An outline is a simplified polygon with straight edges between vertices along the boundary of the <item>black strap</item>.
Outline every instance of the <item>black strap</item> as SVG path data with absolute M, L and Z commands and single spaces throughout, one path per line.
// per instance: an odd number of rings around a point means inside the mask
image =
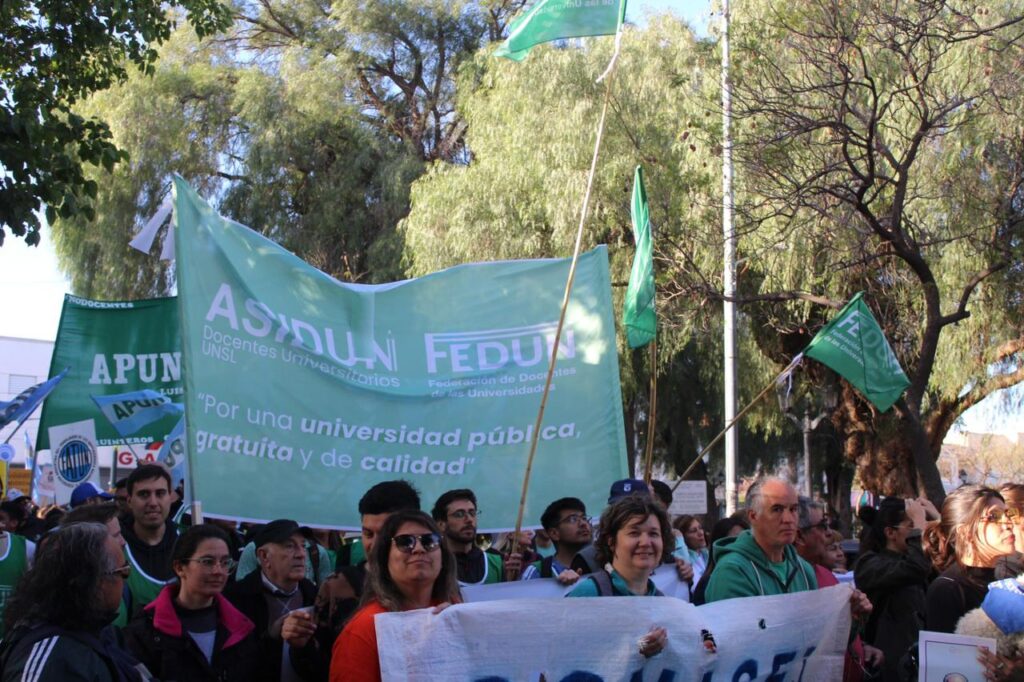
M 540 572 L 540 578 L 549 578 L 554 577 L 553 570 L 553 565 L 554 555 L 543 558 L 541 561 Z
M 606 571 L 602 569 L 587 576 L 596 584 L 598 591 L 598 595 L 602 597 L 614 596 L 614 590 L 613 588 L 610 574 Z

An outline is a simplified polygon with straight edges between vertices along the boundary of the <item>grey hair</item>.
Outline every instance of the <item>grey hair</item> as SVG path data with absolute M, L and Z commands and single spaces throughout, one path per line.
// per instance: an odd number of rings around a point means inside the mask
M 775 482 L 788 486 L 792 488 L 792 484 L 788 480 L 775 476 L 766 476 L 757 478 L 748 488 L 746 494 L 746 507 L 748 512 L 753 512 L 760 513 L 762 510 L 761 506 L 762 502 L 764 486 L 770 483 Z
M 813 510 L 820 510 L 824 512 L 824 504 L 819 501 L 814 500 L 801 494 L 798 498 L 799 508 L 798 529 L 802 530 L 811 527 L 810 512 Z
M 60 527 L 41 538 L 33 567 L 24 574 L 7 604 L 4 615 L 7 632 L 11 632 L 19 622 L 41 622 L 72 630 L 97 630 L 111 620 L 101 600 L 100 587 L 118 565 L 107 549 L 109 530 L 103 523 L 83 522 Z

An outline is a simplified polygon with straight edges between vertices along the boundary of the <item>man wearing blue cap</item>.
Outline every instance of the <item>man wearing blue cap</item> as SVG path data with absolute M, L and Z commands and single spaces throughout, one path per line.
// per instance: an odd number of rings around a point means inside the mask
M 102 490 L 94 483 L 89 480 L 78 485 L 73 491 L 70 498 L 70 505 L 72 509 L 86 505 L 103 503 L 114 499 L 114 496 Z

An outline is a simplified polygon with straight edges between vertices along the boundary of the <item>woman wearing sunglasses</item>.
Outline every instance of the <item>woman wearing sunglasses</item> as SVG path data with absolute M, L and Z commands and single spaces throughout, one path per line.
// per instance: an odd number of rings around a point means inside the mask
M 156 678 L 169 681 L 228 682 L 253 680 L 256 675 L 255 665 L 258 655 L 253 623 L 221 595 L 233 565 L 226 532 L 211 523 L 191 527 L 177 539 L 172 555 L 172 567 L 178 581 L 165 587 L 158 596 L 125 630 L 126 645 Z
M 338 637 L 333 648 L 330 669 L 330 682 L 378 682 L 381 678 L 374 618 L 376 614 L 443 606 L 461 601 L 454 557 L 443 543 L 441 533 L 432 518 L 425 513 L 410 510 L 393 513 L 384 524 L 368 557 L 367 581 L 362 597 L 361 606 Z
M 927 526 L 923 535 L 924 547 L 936 570 L 941 572 L 928 588 L 926 599 L 926 621 L 924 630 L 953 633 L 959 619 L 966 613 L 980 606 L 988 590 L 988 584 L 995 580 L 995 565 L 1001 558 L 1014 552 L 1014 534 L 1012 521 L 1003 498 L 998 491 L 984 486 L 971 485 L 961 487 L 948 495 L 943 503 L 940 518 Z

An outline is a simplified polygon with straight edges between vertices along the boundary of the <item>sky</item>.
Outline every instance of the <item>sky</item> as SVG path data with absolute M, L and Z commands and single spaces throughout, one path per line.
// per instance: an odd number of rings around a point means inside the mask
M 15 238 L 8 233 L 4 244 L 0 249 L 0 336 L 53 340 L 56 336 L 64 293 L 70 293 L 70 284 L 59 270 L 48 227 L 45 226 L 40 247 L 27 247 L 22 239 Z M 643 23 L 646 14 L 670 11 L 682 15 L 690 24 L 703 31 L 711 17 L 708 2 L 685 2 L 681 0 L 633 0 L 627 7 L 627 13 L 632 22 Z M 966 430 L 1011 433 L 1024 430 L 1024 414 L 1009 419 L 999 410 L 997 399 L 989 399 L 965 415 L 964 424 Z

